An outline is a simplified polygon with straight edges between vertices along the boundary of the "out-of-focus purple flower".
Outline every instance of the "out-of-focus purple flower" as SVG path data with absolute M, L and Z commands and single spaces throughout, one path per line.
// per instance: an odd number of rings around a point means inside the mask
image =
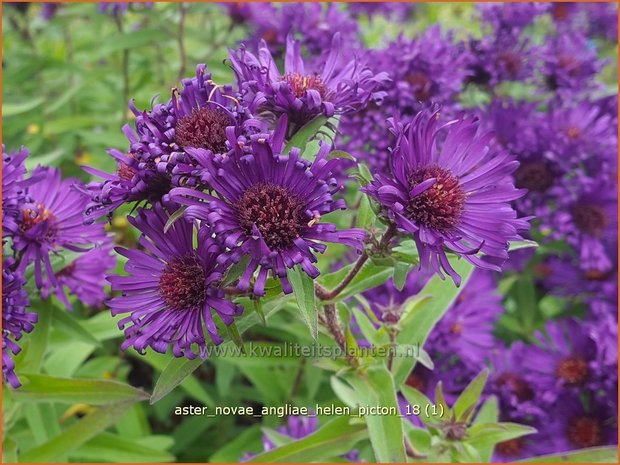
M 558 400 L 552 414 L 555 421 L 548 426 L 549 436 L 552 442 L 554 452 L 563 452 L 586 448 L 615 444 L 617 440 L 617 419 L 614 411 L 609 410 L 607 406 L 595 401 L 585 402 L 578 394 L 566 392 Z
M 503 421 L 513 421 L 538 426 L 547 419 L 546 409 L 552 400 L 547 391 L 541 390 L 538 384 L 538 377 L 529 369 L 530 363 L 527 346 L 518 340 L 508 348 L 499 345 L 489 351 L 490 356 L 491 374 L 485 390 L 487 394 L 497 396 Z
M 24 288 L 26 281 L 21 273 L 15 271 L 15 261 L 11 258 L 4 258 L 3 262 L 2 277 L 2 359 L 3 379 L 14 388 L 20 387 L 21 383 L 14 372 L 15 366 L 13 356 L 19 353 L 21 349 L 17 343 L 24 333 L 30 333 L 33 329 L 38 317 L 37 313 L 27 312 L 26 309 L 30 304 L 27 290 Z
M 456 284 L 460 285 L 460 277 L 449 264 L 446 248 L 481 268 L 499 271 L 507 259 L 509 241 L 519 239 L 519 231 L 528 230 L 527 220 L 519 219 L 509 203 L 523 195 L 525 191 L 516 189 L 512 184 L 510 175 L 519 165 L 504 151 L 490 157 L 488 145 L 492 134 L 479 134 L 477 120 L 468 117 L 440 124 L 439 110 L 421 112 L 408 124 L 392 119 L 392 130 L 398 139 L 392 151 L 390 176 L 378 174 L 373 182 L 363 189 L 380 203 L 389 219 L 402 231 L 413 236 L 420 255 L 420 268 L 431 269 L 443 277 L 442 270 L 450 275 Z M 437 139 L 441 136 L 446 138 L 440 146 Z
M 238 85 L 252 112 L 276 118 L 282 115 L 287 115 L 292 126 L 291 135 L 315 117 L 321 115 L 328 117 L 360 110 L 371 101 L 383 97 L 383 92 L 377 92 L 378 87 L 388 79 L 385 73 L 374 73 L 355 58 L 345 57 L 340 34 L 336 34 L 324 64 L 318 68 L 308 69 L 301 55 L 300 43 L 294 40 L 292 36 L 288 36 L 284 73 L 279 71 L 265 41 L 261 42 L 257 57 L 243 48 L 229 54 L 237 79 Z
M 483 22 L 492 26 L 495 31 L 506 31 L 512 33 L 519 32 L 529 25 L 535 20 L 537 16 L 545 12 L 549 9 L 549 5 L 545 3 L 524 2 L 522 3 L 482 3 L 475 5 L 482 17 Z
M 590 36 L 602 37 L 609 41 L 617 43 L 618 37 L 618 8 L 615 2 L 585 2 L 580 4 L 581 8 L 585 10 L 588 19 L 587 23 Z
M 613 266 L 607 244 L 609 239 L 614 237 L 617 226 L 617 187 L 615 183 L 608 183 L 603 180 L 581 178 L 577 177 L 556 196 L 557 209 L 550 220 L 548 227 L 551 231 L 551 238 L 564 239 L 579 253 L 580 265 L 586 271 L 598 270 L 602 272 L 608 272 Z
M 198 233 L 198 246 L 193 245 L 193 224 L 177 220 L 166 233 L 164 227 L 169 217 L 162 205 L 155 205 L 152 210 L 141 209 L 135 218 L 130 217 L 129 221 L 143 233 L 139 241 L 146 251 L 117 248 L 117 252 L 128 258 L 125 268 L 129 276 L 108 276 L 113 291 L 123 292 L 121 296 L 111 299 L 108 304 L 113 315 L 129 314 L 119 321 L 119 328 L 124 329 L 125 339 L 121 347 L 125 350 L 132 346 L 141 354 L 148 347 L 163 354 L 171 345 L 173 356 L 193 359 L 198 355 L 204 359 L 207 354 L 204 327 L 213 342 L 219 345 L 223 340 L 218 334 L 213 312 L 227 325 L 231 324 L 236 316 L 242 314 L 242 308 L 227 300 L 219 284 L 227 270 L 217 263 L 221 248 L 212 240 L 210 229 L 201 228 Z
M 495 321 L 502 312 L 501 297 L 497 291 L 497 287 L 494 279 L 488 271 L 476 270 L 469 279 L 466 286 L 461 290 L 455 302 L 438 323 L 430 334 L 427 343 L 428 347 L 437 349 L 444 353 L 452 354 L 458 356 L 462 362 L 473 370 L 480 369 L 489 355 L 495 344 L 492 333 Z
M 331 174 L 340 164 L 338 159 L 328 160 L 329 146 L 323 143 L 313 163 L 301 157 L 299 149 L 293 148 L 287 156 L 282 153 L 287 125 L 286 117 L 281 117 L 272 138 L 254 136 L 250 142 L 251 149 L 249 153 L 240 152 L 233 156 L 206 158 L 202 179 L 209 184 L 217 196 L 200 192 L 187 188 L 177 188 L 171 192 L 173 200 L 189 206 L 185 213 L 186 217 L 206 221 L 212 229 L 218 241 L 227 249 L 218 259 L 219 263 L 238 262 L 243 256 L 250 255 L 250 261 L 239 282 L 239 289 L 248 290 L 254 270 L 260 269 L 253 288 L 256 295 L 262 295 L 269 270 L 279 278 L 286 293 L 293 292 L 287 278 L 287 269 L 299 265 L 310 276 L 315 278 L 319 275 L 314 252 L 324 252 L 326 246 L 317 241 L 334 242 L 360 248 L 365 232 L 359 229 L 337 230 L 334 224 L 321 222 L 321 216 L 345 207 L 344 199 L 336 200 L 332 197 L 341 189 Z M 196 149 L 196 154 L 201 155 L 201 151 Z
M 40 180 L 28 188 L 27 194 L 31 199 L 21 207 L 21 214 L 16 220 L 18 228 L 13 239 L 13 247 L 21 259 L 18 269 L 22 273 L 30 262 L 34 262 L 34 276 L 37 287 L 41 288 L 44 284 L 44 276 L 53 286 L 58 285 L 52 266 L 50 255 L 64 249 L 78 252 L 87 250 L 89 246 L 104 239 L 105 235 L 103 229 L 96 225 L 83 225 L 82 216 L 86 202 L 85 197 L 71 187 L 77 182 L 72 179 L 62 180 L 60 169 L 37 167 L 31 176 Z
M 135 116 L 135 132 L 128 124 L 122 129 L 131 144 L 127 153 L 112 149 L 108 153 L 118 161 L 117 173 L 109 174 L 90 168 L 84 168 L 91 174 L 103 178 L 103 181 L 94 181 L 87 186 L 86 192 L 91 198 L 85 213 L 86 220 L 91 221 L 104 215 L 108 215 L 124 203 L 146 200 L 151 203 L 162 202 L 166 203 L 169 190 L 176 185 L 196 185 L 197 181 L 193 175 L 193 160 L 187 153 L 187 149 L 198 148 L 208 150 L 210 154 L 225 153 L 231 150 L 231 139 L 235 145 L 237 137 L 256 132 L 264 126 L 259 121 L 250 118 L 246 110 L 238 101 L 231 86 L 218 86 L 212 80 L 211 74 L 206 72 L 206 66 L 202 64 L 197 66 L 195 78 L 182 80 L 183 87 L 181 92 L 174 88 L 169 102 L 155 105 L 150 111 L 139 111 L 131 101 L 129 107 Z
M 56 14 L 58 9 L 61 5 L 60 3 L 46 2 L 42 3 L 41 10 L 41 16 L 45 21 L 49 21 L 54 18 Z
M 583 324 L 573 319 L 559 320 L 546 323 L 545 330 L 546 336 L 541 333 L 537 333 L 538 345 L 531 345 L 527 347 L 526 355 L 529 362 L 529 371 L 537 377 L 539 389 L 546 391 L 544 395 L 551 399 L 555 400 L 560 392 L 567 390 L 577 392 L 588 387 L 588 383 L 596 377 L 594 362 L 597 352 L 595 341 L 584 331 Z
M 97 244 L 90 250 L 81 255 L 56 273 L 57 286 L 55 288 L 49 285 L 45 286 L 42 291 L 43 296 L 46 297 L 55 291 L 55 295 L 63 302 L 68 309 L 73 308 L 65 292 L 65 287 L 82 302 L 89 306 L 97 307 L 101 306 L 106 298 L 104 290 L 106 283 L 105 277 L 107 272 L 114 268 L 116 264 L 116 259 L 112 252 L 113 245 L 111 241 L 107 241 L 101 244 Z
M 478 40 L 470 40 L 469 45 L 470 61 L 468 82 L 483 86 L 493 86 L 506 81 L 521 81 L 528 82 L 533 78 L 539 53 L 539 47 L 533 44 L 526 35 L 520 35 L 512 33 L 499 32 L 498 34 L 486 36 Z
M 547 87 L 552 91 L 583 92 L 594 88 L 596 82 L 594 78 L 605 64 L 605 60 L 599 59 L 594 44 L 578 31 L 570 31 L 562 32 L 556 36 L 549 37 L 541 50 L 541 56 L 543 60 L 541 71 Z
M 358 29 L 357 22 L 352 19 L 337 4 L 327 3 L 303 3 L 289 2 L 276 5 L 268 3 L 246 4 L 239 6 L 235 4 L 225 4 L 233 23 L 248 25 L 251 31 L 250 36 L 242 42 L 252 50 L 261 47 L 261 40 L 266 43 L 272 55 L 278 58 L 284 54 L 288 36 L 291 35 L 300 41 L 301 46 L 307 51 L 312 58 L 316 59 L 331 47 L 334 34 L 338 33 L 342 35 L 343 42 L 354 48 L 359 48 Z
M 415 5 L 405 2 L 351 2 L 347 4 L 348 10 L 354 18 L 364 15 L 368 16 L 371 20 L 375 16 L 380 15 L 396 21 L 403 21 L 410 17 L 415 9 Z

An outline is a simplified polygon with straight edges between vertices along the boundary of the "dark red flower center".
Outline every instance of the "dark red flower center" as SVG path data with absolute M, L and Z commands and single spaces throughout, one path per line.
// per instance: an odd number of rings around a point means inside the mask
M 498 388 L 508 387 L 519 401 L 525 401 L 533 399 L 534 395 L 534 392 L 528 383 L 521 377 L 515 374 L 508 372 L 503 373 L 496 379 L 495 383 Z
M 516 438 L 501 442 L 496 445 L 496 452 L 504 456 L 519 456 L 522 452 L 524 447 L 523 442 L 520 438 Z
M 132 168 L 127 164 L 121 161 L 120 160 L 117 166 L 117 176 L 122 180 L 127 181 L 131 181 L 133 178 L 135 174 L 135 170 Z
M 604 271 L 599 270 L 595 269 L 589 269 L 591 270 L 586 270 L 583 274 L 586 279 L 590 281 L 604 281 L 610 277 L 613 271 L 612 270 Z
M 260 183 L 252 186 L 246 190 L 236 203 L 235 207 L 240 224 L 247 234 L 252 234 L 253 224 L 257 227 L 270 249 L 284 249 L 290 246 L 299 235 L 308 222 L 305 218 L 305 204 L 287 188 L 270 183 Z
M 458 223 L 464 208 L 465 200 L 465 193 L 458 180 L 449 170 L 436 166 L 428 166 L 422 168 L 418 168 L 409 175 L 409 188 L 412 189 L 421 183 L 432 178 L 436 178 L 435 183 L 424 192 L 410 199 L 406 209 L 409 218 L 429 228 L 444 232 L 452 230 Z
M 575 223 L 580 230 L 585 233 L 596 236 L 600 236 L 608 225 L 608 219 L 604 209 L 598 205 L 590 204 L 580 204 L 573 208 L 572 217 Z
M 516 187 L 528 189 L 529 191 L 544 192 L 552 186 L 555 178 L 547 163 L 539 161 L 534 162 L 522 163 L 514 173 Z
M 191 114 L 183 117 L 177 122 L 175 130 L 175 141 L 178 146 L 185 148 L 190 147 L 207 149 L 215 153 L 224 153 L 227 151 L 226 140 L 226 127 L 231 126 L 233 122 L 229 114 L 222 109 L 212 106 L 206 106 L 199 109 L 194 109 Z
M 308 90 L 314 90 L 318 92 L 322 99 L 325 99 L 327 92 L 327 88 L 319 75 L 303 75 L 299 73 L 287 73 L 282 78 L 282 80 L 286 81 L 295 95 L 299 98 L 303 97 Z
M 506 51 L 499 55 L 499 61 L 504 67 L 508 73 L 510 77 L 515 78 L 520 70 L 522 66 L 522 62 L 521 58 L 518 53 L 510 51 Z
M 22 219 L 20 224 L 20 228 L 22 232 L 28 231 L 39 224 L 46 223 L 47 228 L 45 238 L 50 239 L 55 235 L 56 231 L 55 225 L 56 219 L 53 213 L 46 208 L 43 204 L 39 203 L 33 208 L 27 207 L 22 210 Z
M 572 355 L 561 360 L 556 367 L 556 372 L 557 376 L 568 384 L 575 386 L 584 384 L 587 380 L 589 376 L 589 368 L 587 362 L 581 357 L 577 355 Z
M 163 301 L 171 308 L 175 310 L 198 310 L 202 308 L 206 299 L 205 272 L 198 259 L 194 254 L 188 254 L 170 261 L 166 266 L 160 278 L 159 285 L 159 293 Z
M 408 74 L 405 79 L 414 89 L 414 93 L 416 100 L 424 102 L 428 101 L 432 98 L 433 94 L 433 83 L 425 73 L 419 71 L 415 71 Z
M 602 444 L 602 428 L 599 422 L 594 418 L 587 416 L 580 416 L 570 419 L 567 430 L 567 435 L 571 443 L 580 448 L 594 447 Z

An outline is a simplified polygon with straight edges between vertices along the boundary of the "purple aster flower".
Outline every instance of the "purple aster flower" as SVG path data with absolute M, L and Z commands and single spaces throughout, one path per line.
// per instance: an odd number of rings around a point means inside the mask
M 364 15 L 368 16 L 371 20 L 374 16 L 379 15 L 387 17 L 392 20 L 400 21 L 404 21 L 410 17 L 415 10 L 415 5 L 405 2 L 351 2 L 347 4 L 348 10 L 354 18 Z
M 11 258 L 4 258 L 3 262 L 2 279 L 2 359 L 3 377 L 14 389 L 22 386 L 14 372 L 15 365 L 12 357 L 20 352 L 21 348 L 17 344 L 24 333 L 30 333 L 33 329 L 38 317 L 37 313 L 27 312 L 26 308 L 30 305 L 27 291 L 24 286 L 26 282 L 21 273 L 15 270 L 15 261 Z
M 63 180 L 59 169 L 38 167 L 33 172 L 32 178 L 41 179 L 27 189 L 29 201 L 21 206 L 21 214 L 16 220 L 18 228 L 13 239 L 13 247 L 21 259 L 18 269 L 22 273 L 29 263 L 34 262 L 34 272 L 36 287 L 41 288 L 44 283 L 44 275 L 54 287 L 57 282 L 52 266 L 50 255 L 64 249 L 78 252 L 87 250 L 88 246 L 104 239 L 105 235 L 103 229 L 95 225 L 88 226 L 83 224 L 82 217 L 86 202 L 85 197 L 71 187 L 77 182 L 71 178 Z
M 65 292 L 65 287 L 82 302 L 88 306 L 97 307 L 101 306 L 106 298 L 105 288 L 106 284 L 105 274 L 116 266 L 116 258 L 112 253 L 113 245 L 110 239 L 101 244 L 98 244 L 55 273 L 57 284 L 55 288 L 48 282 L 42 293 L 45 298 L 54 292 L 58 298 L 69 309 L 73 308 Z
M 606 405 L 593 401 L 585 403 L 582 398 L 574 393 L 564 393 L 558 400 L 552 414 L 555 420 L 549 427 L 553 439 L 554 451 L 561 452 L 613 444 L 617 443 L 617 423 L 616 412 L 608 409 Z
M 476 270 L 460 292 L 456 301 L 434 328 L 430 335 L 427 343 L 430 347 L 441 348 L 441 352 L 457 355 L 463 363 L 473 370 L 479 369 L 488 357 L 495 344 L 492 333 L 496 319 L 503 311 L 500 295 L 497 291 L 497 287 L 494 279 L 488 271 Z
M 530 361 L 527 356 L 529 351 L 526 345 L 519 341 L 512 344 L 509 348 L 498 346 L 489 351 L 491 370 L 490 378 L 485 389 L 485 394 L 498 396 L 501 415 L 503 420 L 529 424 L 535 427 L 545 422 L 548 416 L 546 409 L 553 399 L 549 397 L 548 392 L 540 389 L 537 375 L 530 370 Z
M 164 354 L 170 345 L 175 357 L 206 358 L 206 342 L 204 327 L 213 343 L 220 344 L 223 340 L 218 334 L 214 313 L 227 325 L 232 324 L 234 317 L 242 314 L 242 308 L 226 299 L 223 290 L 218 286 L 226 271 L 217 261 L 221 251 L 211 237 L 211 231 L 203 227 L 198 232 L 198 246 L 193 246 L 194 230 L 192 223 L 177 220 L 166 233 L 164 227 L 169 217 L 162 205 L 156 205 L 150 210 L 140 209 L 136 218 L 129 217 L 129 221 L 142 233 L 139 243 L 146 251 L 117 248 L 117 252 L 128 258 L 125 268 L 129 276 L 109 276 L 108 280 L 112 285 L 112 290 L 122 292 L 121 296 L 111 299 L 108 304 L 113 315 L 129 314 L 118 322 L 119 328 L 124 329 L 125 339 L 121 347 L 125 350 L 132 346 L 141 354 L 147 347 Z
M 564 320 L 548 322 L 545 327 L 546 336 L 541 333 L 537 333 L 538 345 L 528 346 L 526 355 L 529 362 L 529 371 L 537 377 L 539 389 L 546 391 L 545 395 L 555 399 L 561 391 L 567 390 L 576 392 L 588 387 L 589 382 L 597 376 L 593 365 L 597 352 L 595 341 L 584 331 L 583 324 L 573 319 Z
M 542 14 L 549 9 L 549 5 L 544 3 L 524 2 L 522 3 L 485 3 L 477 4 L 476 7 L 481 14 L 483 22 L 492 26 L 495 31 L 519 32 L 532 23 L 538 15 Z
M 549 120 L 548 124 L 552 132 L 551 137 L 551 148 L 556 154 L 560 154 L 566 164 L 583 165 L 591 174 L 596 175 L 608 168 L 617 168 L 617 148 L 618 140 L 614 127 L 617 119 L 602 111 L 599 106 L 590 102 L 579 102 L 575 103 L 568 101 L 559 105 L 554 106 L 548 114 Z M 609 178 L 615 180 L 615 174 Z
M 618 37 L 618 11 L 617 4 L 613 2 L 595 2 L 591 3 L 580 3 L 581 7 L 585 10 L 588 19 L 587 23 L 589 28 L 589 32 L 591 36 L 602 37 L 609 41 L 617 43 Z
M 2 205 L 3 227 L 3 237 L 15 234 L 18 229 L 17 221 L 21 215 L 21 206 L 27 202 L 26 190 L 27 184 L 32 182 L 24 179 L 26 172 L 24 162 L 30 153 L 27 149 L 22 147 L 19 151 L 6 154 L 3 144 L 3 150 L 2 157 L 3 161 L 2 172 Z
M 613 268 L 607 239 L 615 237 L 617 226 L 617 187 L 615 183 L 608 183 L 603 180 L 581 178 L 575 178 L 556 198 L 557 209 L 550 221 L 551 238 L 564 239 L 578 252 L 582 269 L 606 272 Z
M 604 270 L 593 268 L 584 268 L 577 257 L 561 256 L 551 256 L 537 266 L 537 270 L 541 275 L 545 288 L 554 295 L 565 296 L 574 298 L 583 297 L 596 297 L 602 299 L 606 298 L 615 302 L 617 295 L 617 268 L 614 264 L 611 268 Z M 608 252 L 609 256 L 617 256 L 612 252 Z
M 582 92 L 593 88 L 594 78 L 605 64 L 605 60 L 599 59 L 594 44 L 578 31 L 570 30 L 548 38 L 541 51 L 543 59 L 542 72 L 547 88 L 554 91 Z
M 327 3 L 300 3 L 290 2 L 276 5 L 268 3 L 246 4 L 239 6 L 231 6 L 236 4 L 226 4 L 233 23 L 248 25 L 251 30 L 250 37 L 243 41 L 251 50 L 259 48 L 262 40 L 266 43 L 272 55 L 279 58 L 284 54 L 288 36 L 292 35 L 298 38 L 302 47 L 313 57 L 317 58 L 330 48 L 334 36 L 337 32 L 341 34 L 344 42 L 357 48 L 359 43 L 357 23 L 335 4 Z
M 211 195 L 186 188 L 176 188 L 171 194 L 174 200 L 182 204 L 190 205 L 186 211 L 186 217 L 207 222 L 226 251 L 218 259 L 219 263 L 237 262 L 247 254 L 251 260 L 239 283 L 240 290 L 248 290 L 253 272 L 259 270 L 253 289 L 256 295 L 262 295 L 269 270 L 279 278 L 286 293 L 293 292 L 286 275 L 286 269 L 299 265 L 310 276 L 315 278 L 319 275 L 314 252 L 325 252 L 326 246 L 317 241 L 342 243 L 360 249 L 366 232 L 359 229 L 337 230 L 335 224 L 320 222 L 321 217 L 330 212 L 345 208 L 344 200 L 335 200 L 332 196 L 342 188 L 331 175 L 340 162 L 336 159 L 328 160 L 329 144 L 322 144 L 313 163 L 300 157 L 300 151 L 294 147 L 287 156 L 282 153 L 287 122 L 285 116 L 279 120 L 273 138 L 253 137 L 250 143 L 251 153 L 240 152 L 234 156 L 205 158 L 205 167 L 202 179 L 210 185 L 216 195 Z
M 252 112 L 273 118 L 277 118 L 282 115 L 287 115 L 292 126 L 288 135 L 294 134 L 299 128 L 320 114 L 328 117 L 359 110 L 373 100 L 382 97 L 383 93 L 374 91 L 388 78 L 384 73 L 374 74 L 368 67 L 361 64 L 358 59 L 344 56 L 340 33 L 335 35 L 325 63 L 319 68 L 308 69 L 301 56 L 300 43 L 294 40 L 292 36 L 288 36 L 284 73 L 279 71 L 266 44 L 263 40 L 259 47 L 258 57 L 242 48 L 230 54 L 231 62 L 236 75 L 239 87 Z
M 479 40 L 469 40 L 469 51 L 471 55 L 468 82 L 483 86 L 494 86 L 505 81 L 529 81 L 534 75 L 540 49 L 532 43 L 527 36 L 503 31 L 499 31 L 494 35 L 488 35 Z
M 458 110 L 457 97 L 463 88 L 463 83 L 469 73 L 467 66 L 469 60 L 462 43 L 456 43 L 450 33 L 442 34 L 439 26 L 430 28 L 418 37 L 411 39 L 401 36 L 387 45 L 384 49 L 367 51 L 365 59 L 375 72 L 386 71 L 393 82 L 382 87 L 386 94 L 379 104 L 370 103 L 367 109 L 342 117 L 339 128 L 343 141 L 343 148 L 378 171 L 385 172 L 388 168 L 387 160 L 390 146 L 394 141 L 385 134 L 385 121 L 396 113 L 404 117 L 412 117 L 419 111 L 434 103 L 442 105 L 445 113 L 450 114 Z
M 168 202 L 167 194 L 174 185 L 196 185 L 197 181 L 193 176 L 193 159 L 187 153 L 187 149 L 196 148 L 206 149 L 211 153 L 225 153 L 231 150 L 231 139 L 236 145 L 236 138 L 242 135 L 254 133 L 263 128 L 262 123 L 249 117 L 248 113 L 235 97 L 231 86 L 218 86 L 212 80 L 211 74 L 206 72 L 206 64 L 197 65 L 195 78 L 182 80 L 183 90 L 173 89 L 172 98 L 165 104 L 157 104 L 149 111 L 139 111 L 131 101 L 129 107 L 135 116 L 135 132 L 128 124 L 122 129 L 131 144 L 127 153 L 113 149 L 108 152 L 117 161 L 118 167 L 116 173 L 110 174 L 86 167 L 87 172 L 103 179 L 89 184 L 84 192 L 92 198 L 85 212 L 86 221 L 91 221 L 104 215 L 109 215 L 123 203 L 145 201 L 151 203 Z
M 391 119 L 392 129 L 398 140 L 391 153 L 391 175 L 377 174 L 374 181 L 363 190 L 380 203 L 389 219 L 402 231 L 413 236 L 419 252 L 421 269 L 431 269 L 443 277 L 442 270 L 449 274 L 456 284 L 460 285 L 460 278 L 450 265 L 446 253 L 446 248 L 481 268 L 499 270 L 508 257 L 509 241 L 519 239 L 519 232 L 528 228 L 527 219 L 518 219 L 516 213 L 509 203 L 523 195 L 525 191 L 515 189 L 509 176 L 519 164 L 502 151 L 490 157 L 488 145 L 492 134 L 479 134 L 477 121 L 472 118 L 463 118 L 443 124 L 439 122 L 439 110 L 420 112 L 408 125 Z M 438 140 L 440 134 L 446 138 L 439 147 Z

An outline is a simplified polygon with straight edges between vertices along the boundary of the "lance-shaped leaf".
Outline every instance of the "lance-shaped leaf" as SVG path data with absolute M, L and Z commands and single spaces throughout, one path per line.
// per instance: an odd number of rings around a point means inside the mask
M 312 338 L 316 340 L 318 333 L 318 311 L 316 301 L 314 280 L 309 276 L 298 266 L 291 269 L 287 270 L 287 275 L 290 283 L 294 291 L 295 297 L 303 320 L 310 330 Z

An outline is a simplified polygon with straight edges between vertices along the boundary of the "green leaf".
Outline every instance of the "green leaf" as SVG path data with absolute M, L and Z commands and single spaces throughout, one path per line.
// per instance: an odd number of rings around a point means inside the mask
M 393 270 L 391 266 L 380 266 L 368 261 L 364 265 L 357 275 L 355 276 L 349 284 L 338 296 L 338 300 L 343 300 L 350 296 L 358 294 L 368 289 L 379 286 L 387 281 L 393 275 Z M 342 281 L 355 264 L 351 264 L 335 272 L 324 275 L 318 278 L 319 283 L 328 289 L 332 289 L 342 282 Z
M 168 462 L 174 461 L 174 456 L 167 452 L 150 447 L 143 444 L 136 440 L 129 440 L 118 435 L 110 433 L 104 432 L 83 444 L 69 455 L 73 460 L 78 459 L 81 461 L 93 462 L 136 463 L 145 463 Z M 154 437 L 160 442 L 164 437 Z
M 367 195 L 362 195 L 357 213 L 356 226 L 363 229 L 366 229 L 373 225 L 376 219 L 376 215 L 373 210 L 371 206 L 371 201 Z
M 24 357 L 19 367 L 19 371 L 28 371 L 34 373 L 39 372 L 47 348 L 50 325 L 52 317 L 51 304 L 49 301 L 40 301 L 32 303 L 32 308 L 38 312 L 38 320 L 33 331 L 29 336 L 28 341 L 28 347 Z
M 369 366 L 365 372 L 347 373 L 344 377 L 355 390 L 363 406 L 370 406 L 394 408 L 396 415 L 384 414 L 376 415 L 368 414 L 364 416 L 376 461 L 384 463 L 402 463 L 407 461 L 404 446 L 404 433 L 399 411 L 394 382 L 390 373 L 385 365 L 378 364 Z
M 438 415 L 427 415 L 427 413 L 431 413 L 434 411 L 429 408 L 427 410 L 427 406 L 432 406 L 433 404 L 427 396 L 418 390 L 408 385 L 403 385 L 400 389 L 405 398 L 413 410 L 413 406 L 420 406 L 420 413 L 418 417 L 424 424 L 429 425 L 435 424 L 437 420 L 441 418 L 440 412 L 438 410 Z
M 402 291 L 406 282 L 409 272 L 412 267 L 410 264 L 399 262 L 397 262 L 394 267 L 393 280 L 395 286 L 397 290 Z
M 164 234 L 167 233 L 170 228 L 177 221 L 182 218 L 187 208 L 187 206 L 182 206 L 175 211 L 175 212 L 170 215 L 164 226 Z
M 324 116 L 317 116 L 297 131 L 285 146 L 283 153 L 288 154 L 293 147 L 298 148 L 301 152 L 303 154 L 308 142 L 314 138 L 322 127 L 328 122 L 328 118 Z
M 57 461 L 58 458 L 70 453 L 97 435 L 116 422 L 120 416 L 124 414 L 134 403 L 133 401 L 128 401 L 101 407 L 74 424 L 63 432 L 46 443 L 22 453 L 19 458 L 19 462 L 26 463 L 42 462 L 47 463 Z
M 454 404 L 453 409 L 457 420 L 468 421 L 471 417 L 475 407 L 478 403 L 482 392 L 487 381 L 488 375 L 488 371 L 485 369 L 475 377 L 462 392 Z
M 227 272 L 223 280 L 221 285 L 222 287 L 227 286 L 233 283 L 239 279 L 248 266 L 250 259 L 249 255 L 244 255 L 240 260 L 240 261 L 232 265 Z
M 236 346 L 245 354 L 245 347 L 244 347 L 242 338 L 238 330 L 234 321 L 231 324 L 226 326 L 228 334 Z
M 17 103 L 11 103 L 3 102 L 2 107 L 2 116 L 5 117 L 15 116 L 16 115 L 27 112 L 36 108 L 45 102 L 45 97 L 38 97 L 31 100 L 23 102 Z
M 35 402 L 43 402 L 56 401 L 70 404 L 77 403 L 85 403 L 93 405 L 101 405 L 129 401 L 137 401 L 147 399 L 149 394 L 134 387 L 116 381 L 100 380 L 90 380 L 59 378 L 45 375 L 23 374 L 23 386 L 14 393 L 16 400 Z
M 314 433 L 299 440 L 275 449 L 260 454 L 246 463 L 306 462 L 325 462 L 328 458 L 340 456 L 348 452 L 361 440 L 367 437 L 364 424 L 351 421 L 350 417 L 343 416 L 330 421 Z
M 566 452 L 557 454 L 553 454 L 530 458 L 523 460 L 517 461 L 514 463 L 618 463 L 618 450 L 617 446 L 611 446 L 607 447 L 597 447 L 584 449 L 570 452 Z
M 73 338 L 100 348 L 101 343 L 88 331 L 71 315 L 66 311 L 60 308 L 52 303 L 51 305 L 53 324 L 53 326 L 69 336 Z
M 474 424 L 491 423 L 496 423 L 499 417 L 497 396 L 489 396 L 482 405 L 474 420 Z M 478 451 L 482 462 L 487 463 L 491 461 L 494 449 L 494 445 L 485 446 L 478 447 Z
M 5 435 L 4 440 L 2 446 L 2 463 L 17 463 L 17 455 L 18 445 L 15 438 Z
M 489 447 L 501 442 L 506 441 L 530 434 L 536 433 L 536 429 L 531 427 L 514 423 L 504 422 L 502 423 L 483 423 L 475 424 L 467 430 L 468 434 L 467 443 L 478 449 Z
M 192 360 L 184 358 L 172 358 L 163 369 L 156 383 L 150 399 L 150 404 L 153 404 L 160 400 L 168 394 L 196 370 L 204 361 L 198 357 Z M 249 328 L 258 323 L 259 318 L 256 313 L 250 313 L 237 320 L 237 327 L 241 335 Z M 267 319 L 278 311 L 283 307 L 282 301 L 275 303 L 270 301 L 265 315 Z
M 350 153 L 340 150 L 333 150 L 328 154 L 327 159 L 333 159 L 337 158 L 342 159 L 347 159 L 352 161 L 356 161 L 356 160 Z
M 509 252 L 527 248 L 536 248 L 539 246 L 537 242 L 529 240 L 524 240 L 520 241 L 512 241 L 510 242 L 508 250 Z
M 465 260 L 451 257 L 450 262 L 452 266 L 461 277 L 461 285 L 459 289 L 453 284 L 451 280 L 442 280 L 439 276 L 435 275 L 417 295 L 416 299 L 424 300 L 421 306 L 416 312 L 415 319 L 416 324 L 401 325 L 401 331 L 397 337 L 397 342 L 405 344 L 419 344 L 422 348 L 426 340 L 431 331 L 437 323 L 450 308 L 456 299 L 461 289 L 465 287 L 470 276 L 474 268 L 470 263 Z
M 316 341 L 318 333 L 318 310 L 316 301 L 314 280 L 303 271 L 299 265 L 291 269 L 287 269 L 287 275 L 290 283 L 294 291 L 295 297 L 303 320 L 310 330 L 312 338 Z

